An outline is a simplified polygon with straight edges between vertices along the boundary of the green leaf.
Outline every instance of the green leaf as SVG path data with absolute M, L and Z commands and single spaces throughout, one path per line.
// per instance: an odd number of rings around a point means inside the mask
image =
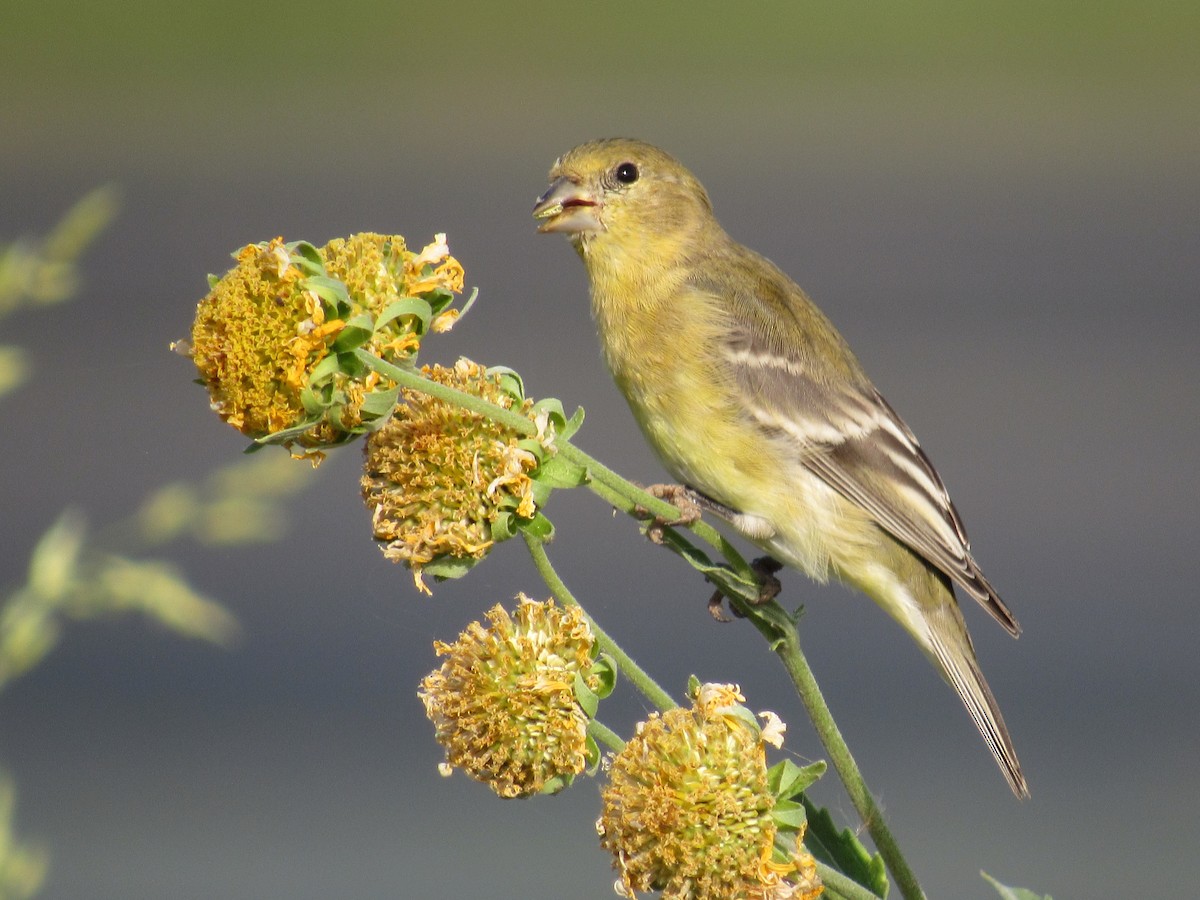
M 311 386 L 303 389 L 300 396 L 300 400 L 305 411 L 310 417 L 319 418 L 330 405 L 330 400 L 323 396 L 324 392 L 314 390 Z
M 542 399 L 533 404 L 530 412 L 531 416 L 543 412 L 547 413 L 549 419 L 556 429 L 566 421 L 566 418 L 561 401 L 556 398 L 551 397 Z
M 422 296 L 429 304 L 434 314 L 439 313 L 447 307 L 453 302 L 454 296 L 452 293 L 442 288 L 435 288 L 422 294 Z
M 726 565 L 714 563 L 701 551 L 689 543 L 684 542 L 670 545 L 686 562 L 702 574 L 712 583 L 726 593 L 743 598 L 748 604 L 758 604 L 759 588 L 758 583 L 739 575 Z M 646 526 L 650 523 L 647 519 Z
M 615 688 L 618 670 L 614 658 L 607 654 L 600 654 L 593 663 L 591 673 L 599 678 L 599 684 L 594 692 L 600 700 L 609 696 Z
M 582 407 L 579 407 L 557 432 L 557 436 L 563 439 L 567 439 L 571 437 L 578 431 L 582 424 L 584 419 L 584 411 Z
M 210 291 L 218 284 L 222 277 L 214 274 L 208 274 L 207 277 L 208 286 Z
M 462 577 L 480 561 L 472 557 L 461 557 L 443 556 L 435 559 L 422 567 L 424 573 L 431 575 L 439 580 L 454 579 Z
M 571 785 L 575 776 L 571 774 L 555 776 L 547 780 L 538 792 L 541 795 L 555 795 Z
M 530 478 L 535 481 L 553 488 L 573 488 L 585 484 L 589 479 L 587 469 L 570 461 L 560 453 L 543 460 Z
M 519 527 L 518 518 L 513 511 L 503 511 L 490 523 L 489 536 L 492 541 L 498 543 L 508 540 L 516 534 Z
M 1023 888 L 1015 888 L 1004 885 L 981 870 L 980 876 L 995 888 L 1003 900 L 1053 900 L 1049 895 L 1041 895 Z
M 390 415 L 396 404 L 401 389 L 397 386 L 387 390 L 379 390 L 368 393 L 364 398 L 361 407 L 361 413 L 364 420 L 376 420 Z
M 337 370 L 353 380 L 363 380 L 371 370 L 359 356 L 358 350 L 352 349 L 348 351 L 336 354 L 337 364 Z
M 740 704 L 736 704 L 722 709 L 722 716 L 726 718 L 731 718 L 739 720 L 748 728 L 757 733 L 761 733 L 761 725 L 753 712 L 746 707 Z
M 304 420 L 296 425 L 259 438 L 255 439 L 255 445 L 277 444 L 300 436 L 321 420 L 319 415 Z
M 313 275 L 304 279 L 302 284 L 303 288 L 313 291 L 320 298 L 333 305 L 339 313 L 350 308 L 351 304 L 350 297 L 346 285 L 340 280 L 324 275 Z
M 463 304 L 460 310 L 459 316 L 460 320 L 467 314 L 475 302 L 479 294 L 479 287 L 473 287 L 470 295 Z
M 295 241 L 285 245 L 288 250 L 292 262 L 311 275 L 325 275 L 324 261 L 316 247 L 307 241 Z
M 883 858 L 877 853 L 873 855 L 849 828 L 839 831 L 827 809 L 815 807 L 805 796 L 802 801 L 807 814 L 808 826 L 804 841 L 805 845 L 815 858 L 833 867 L 881 898 L 886 898 L 890 886 Z
M 430 305 L 425 300 L 415 297 L 403 297 L 388 303 L 376 319 L 375 324 L 375 330 L 380 331 L 395 320 L 403 316 L 414 316 L 421 325 L 417 330 L 419 334 L 424 334 L 433 315 Z
M 803 767 L 798 766 L 788 758 L 768 769 L 768 780 L 772 793 L 778 798 L 785 800 L 794 798 L 813 784 L 826 772 L 827 764 L 822 760 Z
M 600 698 L 587 684 L 581 673 L 576 672 L 574 682 L 574 693 L 577 701 L 589 719 L 595 718 Z
M 554 527 L 552 523 L 542 512 L 538 511 L 532 519 L 520 520 L 518 527 L 521 532 L 528 534 L 543 542 L 548 542 L 554 538 Z
M 335 353 L 341 353 L 349 351 L 366 344 L 374 334 L 374 320 L 369 314 L 363 313 L 351 318 L 338 333 L 330 348 Z
M 485 371 L 489 375 L 499 375 L 499 388 L 520 403 L 525 400 L 525 392 L 523 380 L 515 370 L 505 366 L 492 366 Z
M 780 829 L 797 832 L 804 827 L 807 821 L 807 814 L 803 804 L 789 800 L 783 800 L 777 802 L 772 811 L 772 818 Z
M 546 505 L 554 489 L 553 486 L 543 482 L 535 477 L 531 478 L 531 493 L 536 507 L 540 508 Z
M 344 359 L 332 354 L 324 357 L 314 366 L 309 375 L 309 386 L 316 386 L 329 379 L 335 374 L 343 369 Z
M 535 456 L 539 461 L 547 455 L 547 451 L 544 445 L 534 438 L 522 438 L 517 441 L 517 447 Z
M 594 776 L 599 769 L 602 759 L 602 753 L 598 743 L 592 735 L 588 734 L 586 738 L 585 747 L 585 752 L 586 764 L 585 773 L 590 777 Z

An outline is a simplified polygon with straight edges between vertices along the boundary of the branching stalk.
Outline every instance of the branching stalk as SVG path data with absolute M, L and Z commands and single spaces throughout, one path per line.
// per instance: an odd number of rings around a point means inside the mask
M 676 528 L 664 528 L 664 544 L 701 571 L 726 594 L 737 611 L 749 619 L 781 660 L 851 800 L 905 900 L 922 900 L 925 896 L 891 832 L 835 722 L 802 651 L 794 620 L 777 603 L 754 604 L 754 595 L 746 589 L 757 581 L 748 564 L 720 532 L 700 520 L 688 526 L 688 530 L 719 554 L 724 564 L 716 569 Z M 566 440 L 555 439 L 556 449 L 589 473 L 588 486 L 604 500 L 624 512 L 637 516 L 639 509 L 668 521 L 678 515 L 678 509 L 625 479 Z M 525 416 L 449 387 L 429 381 L 416 372 L 385 363 L 359 350 L 361 360 L 396 383 L 477 412 L 525 437 L 536 434 L 536 425 Z M 588 616 L 602 650 L 614 657 L 620 670 L 661 711 L 677 704 Z M 523 532 L 534 563 L 552 593 L 564 604 L 580 605 L 551 565 L 542 540 Z M 821 873 L 832 894 L 855 899 L 874 895 L 844 876 L 821 866 Z
M 565 605 L 579 606 L 592 630 L 602 651 L 612 656 L 623 675 L 659 710 L 664 711 L 674 708 L 678 705 L 665 690 L 628 655 L 595 621 L 581 606 L 554 569 L 546 552 L 544 543 L 527 533 L 522 533 L 536 568 L 555 598 Z

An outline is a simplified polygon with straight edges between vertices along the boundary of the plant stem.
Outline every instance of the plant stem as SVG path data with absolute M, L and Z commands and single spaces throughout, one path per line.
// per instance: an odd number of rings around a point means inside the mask
M 816 864 L 818 873 L 825 888 L 825 892 L 821 895 L 823 900 L 833 900 L 833 898 L 844 898 L 844 900 L 880 900 L 876 894 L 836 869 L 818 860 Z
M 831 714 L 802 650 L 795 623 L 777 603 L 754 605 L 730 594 L 730 600 L 743 615 L 750 619 L 782 661 L 849 796 L 905 900 L 924 900 L 925 895 L 895 840 Z M 536 425 L 526 417 L 482 399 L 426 379 L 418 373 L 389 364 L 359 349 L 359 360 L 401 385 L 481 414 L 526 437 L 536 435 Z M 564 439 L 554 441 L 558 451 L 589 472 L 591 490 L 629 514 L 639 506 L 669 521 L 678 509 L 636 486 Z M 620 670 L 662 711 L 677 705 L 584 611 L 601 647 L 615 659 Z M 552 567 L 543 544 L 537 537 L 522 533 L 536 567 L 553 594 L 564 604 L 580 605 Z M 701 521 L 689 526 L 693 533 L 720 552 L 736 573 L 743 576 L 751 570 L 742 557 L 716 529 Z M 679 553 L 686 540 L 672 541 L 669 547 Z
M 594 719 L 588 722 L 587 731 L 597 742 L 618 753 L 624 748 L 625 742 L 619 735 L 597 720 Z
M 544 544 L 537 537 L 521 532 L 535 566 L 552 593 L 561 603 L 579 607 L 584 613 L 602 651 L 613 657 L 619 669 L 654 706 L 663 711 L 671 709 L 678 705 L 665 690 L 660 687 L 586 612 L 558 575 L 547 555 Z
M 608 467 L 568 441 L 556 441 L 556 445 L 566 458 L 587 470 L 592 479 L 588 486 L 595 492 L 627 513 L 633 513 L 637 506 L 668 521 L 678 516 L 679 509 L 624 478 Z M 696 535 L 719 552 L 738 572 L 749 573 L 749 567 L 737 551 L 718 530 L 702 520 L 698 520 L 687 527 Z
M 404 387 L 423 392 L 440 400 L 462 407 L 491 419 L 525 437 L 535 436 L 537 426 L 525 416 L 478 397 L 429 380 L 415 371 L 390 364 L 359 348 L 355 353 L 361 362 Z M 585 468 L 591 479 L 587 484 L 592 490 L 627 513 L 632 513 L 638 506 L 668 521 L 679 514 L 678 508 L 637 486 L 565 439 L 557 438 L 553 445 L 570 461 Z M 719 552 L 741 575 L 751 572 L 743 558 L 721 533 L 702 519 L 688 526 L 697 536 Z
M 534 436 L 537 431 L 536 425 L 527 417 L 478 397 L 428 379 L 415 370 L 403 368 L 384 361 L 364 350 L 359 349 L 354 352 L 359 361 L 403 387 L 422 392 L 444 402 L 465 408 L 493 420 L 525 437 Z
M 800 646 L 798 631 L 792 618 L 776 603 L 753 607 L 734 600 L 738 607 L 763 635 L 782 662 L 838 774 L 875 845 L 905 900 L 924 900 L 925 895 L 895 840 L 848 747 L 840 732 Z
M 905 900 L 923 900 L 925 895 L 895 840 L 838 727 L 801 649 L 795 624 L 778 605 L 752 606 L 736 601 L 740 611 L 753 621 L 783 663 L 852 801 Z M 562 441 L 560 447 L 572 461 L 587 467 L 597 482 L 596 492 L 611 502 L 616 498 L 624 498 L 629 504 L 620 507 L 629 512 L 634 502 L 658 514 L 654 502 L 671 510 L 675 508 L 638 488 L 572 445 Z M 715 540 L 703 535 L 695 522 L 691 530 L 721 552 L 736 570 L 749 568 L 742 558 L 715 529 L 705 526 L 717 536 Z M 764 615 L 770 606 L 778 611 L 777 615 Z M 630 496 L 645 495 L 632 501 Z

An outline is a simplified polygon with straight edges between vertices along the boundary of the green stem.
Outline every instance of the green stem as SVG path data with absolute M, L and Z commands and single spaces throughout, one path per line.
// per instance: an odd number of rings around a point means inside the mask
M 850 797 L 905 900 L 917 900 L 925 896 L 897 844 L 829 710 L 801 648 L 795 624 L 776 603 L 753 606 L 731 595 L 731 602 L 752 621 L 782 661 Z M 475 396 L 432 382 L 414 371 L 395 367 L 361 350 L 355 351 L 362 362 L 399 384 L 483 415 L 526 437 L 536 435 L 536 425 L 526 417 Z M 554 444 L 569 460 L 587 469 L 593 491 L 628 514 L 639 506 L 667 520 L 677 514 L 677 508 L 637 487 L 568 441 L 559 438 Z M 588 616 L 601 648 L 614 657 L 621 671 L 661 710 L 675 707 L 674 701 Z M 555 596 L 563 603 L 579 605 L 553 568 L 539 539 L 523 534 L 535 565 Z M 742 557 L 717 530 L 701 521 L 688 526 L 694 533 L 719 552 L 740 576 L 751 571 Z M 681 553 L 682 538 L 670 543 L 671 549 Z
M 825 889 L 821 896 L 823 900 L 834 900 L 834 898 L 844 898 L 844 900 L 879 900 L 877 895 L 848 876 L 818 860 L 816 864 L 817 870 Z
M 679 516 L 678 508 L 624 478 L 608 467 L 568 441 L 556 441 L 556 445 L 568 460 L 585 468 L 591 477 L 589 485 L 594 491 L 625 512 L 632 514 L 639 507 L 667 521 Z M 736 549 L 727 540 L 722 533 L 703 520 L 698 520 L 687 527 L 698 537 L 722 554 L 728 562 L 741 572 L 749 573 L 750 569 Z
M 537 431 L 536 425 L 525 416 L 478 397 L 428 379 L 415 370 L 403 368 L 386 362 L 361 348 L 353 352 L 360 362 L 403 387 L 422 392 L 450 404 L 468 409 L 499 423 L 525 437 L 534 436 Z
M 386 362 L 359 348 L 355 353 L 361 362 L 405 388 L 413 389 L 487 417 L 525 437 L 535 436 L 537 426 L 525 416 L 481 398 L 429 380 L 413 370 L 402 368 Z M 590 477 L 588 487 L 624 512 L 633 513 L 638 506 L 668 521 L 678 516 L 679 509 L 637 486 L 565 439 L 557 438 L 553 444 L 568 460 L 586 469 Z M 742 575 L 751 571 L 742 557 L 721 533 L 703 520 L 699 520 L 688 527 L 701 539 L 718 551 Z
M 925 895 L 902 853 L 869 789 L 854 758 L 837 725 L 801 648 L 797 629 L 794 622 L 778 604 L 772 603 L 761 606 L 750 606 L 735 600 L 739 611 L 746 615 L 765 638 L 782 662 L 851 800 L 905 900 L 924 900 Z
M 537 537 L 521 532 L 535 566 L 552 593 L 561 603 L 579 607 L 586 617 L 602 651 L 613 657 L 619 669 L 654 706 L 663 711 L 675 708 L 678 704 L 630 657 L 616 643 L 586 612 L 559 576 L 550 561 L 543 544 Z
M 619 753 L 625 747 L 625 742 L 616 732 L 594 719 L 588 722 L 587 730 L 589 735 L 612 751 Z

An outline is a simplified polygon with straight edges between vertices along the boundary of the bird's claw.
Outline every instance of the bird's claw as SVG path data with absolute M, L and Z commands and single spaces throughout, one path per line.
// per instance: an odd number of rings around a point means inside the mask
M 676 484 L 654 484 L 645 488 L 648 493 L 675 506 L 679 511 L 679 515 L 672 519 L 654 515 L 644 507 L 636 506 L 634 512 L 641 517 L 652 517 L 646 528 L 646 535 L 654 544 L 663 544 L 665 528 L 691 525 L 701 519 L 702 511 L 698 494 L 686 485 Z
M 733 618 L 725 614 L 724 607 L 725 594 L 719 589 L 712 594 L 707 603 L 707 609 L 710 615 L 716 622 L 725 624 L 733 621 Z M 735 616 L 740 616 L 736 609 L 732 607 L 731 608 Z
M 783 568 L 783 564 L 768 555 L 754 559 L 750 564 L 752 570 L 758 578 L 759 584 L 759 593 L 754 605 L 760 605 L 770 602 L 776 598 L 782 589 L 782 584 L 775 574 Z
M 751 603 L 756 606 L 768 603 L 775 599 L 781 591 L 782 585 L 775 573 L 783 569 L 783 564 L 768 555 L 752 560 L 750 567 L 757 579 L 759 588 L 757 598 Z M 708 600 L 707 607 L 710 614 L 715 621 L 725 623 L 734 621 L 725 614 L 723 602 L 726 596 L 719 588 Z M 737 619 L 744 616 L 732 604 L 729 609 Z

